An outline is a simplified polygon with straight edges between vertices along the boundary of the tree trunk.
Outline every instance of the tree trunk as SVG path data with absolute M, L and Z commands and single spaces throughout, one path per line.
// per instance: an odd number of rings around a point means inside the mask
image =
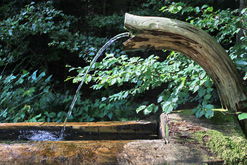
M 133 37 L 124 43 L 126 49 L 138 49 L 149 48 L 174 50 L 182 53 L 198 63 L 207 73 L 211 77 L 215 84 L 223 106 L 233 112 L 247 112 L 247 95 L 235 66 L 223 48 L 210 35 L 190 24 L 180 21 L 167 18 L 156 17 L 138 16 L 132 15 L 127 13 L 125 16 L 125 28 L 133 34 Z M 247 120 L 241 121 L 243 128 L 245 125 L 245 133 L 247 133 Z

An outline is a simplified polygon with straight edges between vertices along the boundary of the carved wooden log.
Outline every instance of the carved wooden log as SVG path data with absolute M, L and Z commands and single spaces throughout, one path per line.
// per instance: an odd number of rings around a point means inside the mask
M 143 16 L 137 16 L 126 13 L 125 18 L 125 28 L 133 34 L 133 37 L 124 43 L 126 49 L 141 49 L 151 47 L 159 50 L 164 49 L 174 50 L 182 53 L 198 63 L 207 73 L 211 77 L 215 84 L 223 106 L 233 112 L 247 112 L 247 96 L 246 91 L 244 91 L 243 85 L 236 68 L 224 49 L 210 35 L 190 24 L 180 21 L 167 18 Z M 241 122 L 243 127 L 245 124 L 245 132 L 247 133 L 247 120 Z
M 158 138 L 157 131 L 157 121 L 132 121 L 120 122 L 114 121 L 112 122 L 68 122 L 66 125 L 65 140 L 114 140 L 119 139 L 123 140 L 136 139 L 154 139 Z M 63 123 L 52 123 L 54 122 L 44 123 L 37 122 L 33 123 L 0 123 L 0 140 L 15 140 L 19 139 L 26 140 L 30 139 L 34 132 L 40 131 L 40 130 L 49 132 L 54 133 L 54 137 L 57 137 L 59 133 L 63 126 Z

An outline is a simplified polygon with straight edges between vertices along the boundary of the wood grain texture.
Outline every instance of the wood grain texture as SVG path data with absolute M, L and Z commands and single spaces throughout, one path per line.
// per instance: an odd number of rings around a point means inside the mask
M 124 43 L 126 49 L 142 49 L 149 48 L 174 50 L 182 53 L 196 62 L 203 68 L 212 79 L 215 84 L 223 106 L 233 112 L 247 112 L 247 95 L 244 89 L 242 81 L 240 78 L 236 68 L 232 61 L 220 44 L 216 42 L 214 38 L 202 30 L 190 24 L 181 21 L 160 17 L 138 16 L 126 13 L 125 18 L 125 28 L 132 33 L 132 37 Z M 245 132 L 247 133 L 247 120 L 241 121 L 243 126 L 245 126 Z
M 166 145 L 164 139 L 144 140 L 93 140 L 59 141 L 0 141 L 0 165 L 145 165 L 172 164 L 179 165 L 204 164 L 208 162 L 214 162 L 222 161 L 217 158 L 215 154 L 207 152 L 209 151 L 197 143 L 190 143 L 195 140 L 193 134 L 198 131 L 204 131 L 209 127 L 215 126 L 207 120 L 203 121 L 200 119 L 195 118 L 195 116 L 189 115 L 184 116 L 180 114 L 173 114 L 168 115 L 172 122 L 172 136 L 170 136 L 170 143 Z M 186 136 L 191 137 L 189 140 L 184 140 Z M 75 125 L 81 125 L 79 122 Z M 98 123 L 100 126 L 102 123 Z
M 160 116 L 159 121 L 159 135 L 160 139 L 164 139 L 166 144 L 168 144 L 170 139 L 169 138 L 169 124 L 168 115 L 164 113 L 163 112 Z

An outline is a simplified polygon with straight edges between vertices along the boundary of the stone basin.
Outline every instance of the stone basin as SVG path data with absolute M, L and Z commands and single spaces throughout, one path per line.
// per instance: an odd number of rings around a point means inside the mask
M 217 159 L 214 155 L 202 147 L 198 147 L 198 143 L 188 140 L 181 141 L 181 136 L 189 136 L 191 129 L 184 131 L 180 124 L 185 122 L 174 114 L 169 117 L 172 121 L 172 129 L 177 131 L 172 137 L 169 144 L 166 144 L 164 139 L 159 139 L 159 123 L 152 121 L 109 122 L 102 122 L 70 123 L 66 124 L 66 129 L 65 138 L 60 141 L 31 141 L 22 137 L 18 139 L 23 132 L 25 133 L 30 130 L 52 132 L 59 132 L 64 125 L 61 123 L 4 123 L 0 124 L 0 165 L 16 164 L 19 165 L 34 165 L 38 164 L 53 165 L 78 165 L 113 165 L 117 164 L 124 165 L 137 165 L 168 164 L 172 165 L 197 164 L 210 164 L 210 162 L 222 164 L 222 161 Z M 200 126 L 189 123 L 192 130 L 202 130 Z M 181 135 L 181 132 L 187 132 Z

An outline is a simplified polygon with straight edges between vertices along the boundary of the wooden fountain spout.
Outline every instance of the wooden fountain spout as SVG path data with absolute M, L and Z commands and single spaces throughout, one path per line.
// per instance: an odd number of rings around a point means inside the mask
M 153 48 L 158 50 L 163 49 L 174 50 L 182 53 L 199 64 L 207 73 L 211 77 L 215 84 L 223 106 L 233 112 L 247 112 L 247 94 L 234 64 L 220 44 L 216 42 L 214 38 L 204 31 L 188 23 L 172 19 L 161 17 L 138 16 L 125 13 L 125 23 L 124 21 L 125 28 L 133 34 L 133 37 L 128 40 L 124 43 L 126 49 L 130 50 L 134 49 Z M 240 122 L 246 134 L 247 132 L 247 120 L 244 120 Z

